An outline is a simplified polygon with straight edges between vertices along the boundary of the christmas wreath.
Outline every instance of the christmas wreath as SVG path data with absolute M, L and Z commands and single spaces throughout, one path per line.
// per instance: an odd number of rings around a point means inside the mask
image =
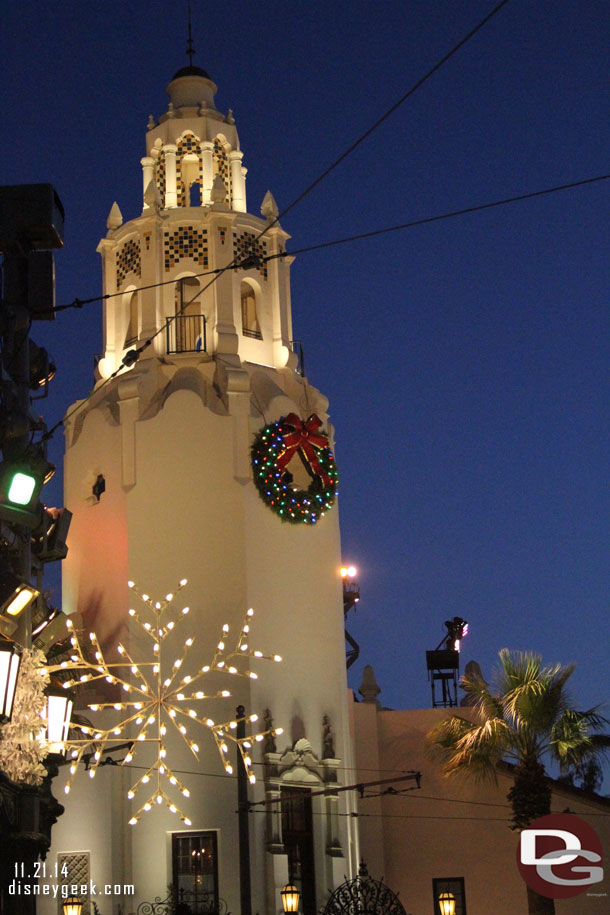
M 295 524 L 314 524 L 334 504 L 338 482 L 338 475 L 333 455 L 330 449 L 327 435 L 320 431 L 323 422 L 314 413 L 304 422 L 296 414 L 290 413 L 285 418 L 262 429 L 257 435 L 252 446 L 252 459 L 253 479 L 263 500 L 282 520 Z M 307 490 L 295 488 L 292 484 L 294 479 L 287 466 L 296 455 L 300 458 L 312 480 Z

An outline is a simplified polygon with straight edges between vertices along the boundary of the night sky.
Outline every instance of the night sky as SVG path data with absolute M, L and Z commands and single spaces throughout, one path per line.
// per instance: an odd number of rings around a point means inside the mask
M 609 181 L 297 257 L 292 270 L 293 331 L 304 346 L 308 379 L 329 397 L 341 480 L 340 509 L 344 560 L 357 564 L 363 598 L 347 626 L 362 648 L 350 682 L 357 688 L 364 663 L 374 664 L 385 705 L 397 708 L 430 705 L 424 654 L 442 639 L 445 619 L 459 614 L 471 623 L 462 659 L 476 658 L 488 674 L 499 648 L 532 649 L 549 661 L 578 662 L 572 692 L 583 708 L 608 699 L 608 561 L 609 521 L 607 457 Z M 609 172 L 608 0 L 512 0 L 492 21 L 282 221 L 294 249 Z M 56 255 L 57 304 L 101 293 L 101 268 L 95 249 L 115 199 L 127 220 L 140 214 L 145 122 L 167 110 L 166 84 L 186 60 L 186 2 L 64 2 L 5 3 L 2 16 L 2 184 L 51 182 L 66 210 L 65 248 Z M 330 0 L 193 2 L 195 61 L 218 83 L 217 108 L 234 110 L 247 172 L 248 210 L 256 214 L 268 187 L 282 209 L 496 5 L 492 0 Z M 93 355 L 101 351 L 101 305 L 93 304 L 35 325 L 31 336 L 54 356 L 59 371 L 41 408 L 49 426 L 93 386 Z M 62 504 L 60 472 L 44 492 L 49 504 Z M 59 603 L 59 568 L 46 568 L 53 601 Z M 53 438 L 51 459 L 61 463 L 62 429 Z M 316 569 L 311 569 L 311 595 L 315 601 Z

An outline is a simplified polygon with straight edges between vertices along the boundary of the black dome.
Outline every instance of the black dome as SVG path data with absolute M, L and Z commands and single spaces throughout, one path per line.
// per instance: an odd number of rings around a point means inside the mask
M 172 81 L 179 78 L 191 76 L 198 76 L 210 80 L 211 78 L 207 72 L 200 68 L 195 66 L 190 65 L 182 68 L 173 75 Z

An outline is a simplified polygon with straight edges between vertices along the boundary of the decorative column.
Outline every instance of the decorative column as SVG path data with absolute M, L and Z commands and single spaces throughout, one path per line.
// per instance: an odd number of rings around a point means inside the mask
M 232 198 L 231 205 L 233 210 L 246 213 L 245 180 L 241 163 L 243 156 L 243 152 L 236 150 L 232 150 L 228 155 L 231 170 L 232 188 Z
M 177 204 L 176 165 L 176 160 L 177 146 L 174 144 L 166 144 L 163 148 L 165 155 L 165 177 L 166 181 L 165 204 L 165 208 L 175 208 Z
M 210 141 L 202 141 L 200 144 L 202 168 L 202 178 L 201 201 L 202 205 L 209 205 L 211 202 L 211 191 L 213 183 L 213 143 Z
M 154 170 L 155 160 L 151 157 L 143 157 L 141 161 L 143 176 L 143 213 L 150 209 L 150 205 L 146 201 L 145 195 L 149 186 L 154 180 Z

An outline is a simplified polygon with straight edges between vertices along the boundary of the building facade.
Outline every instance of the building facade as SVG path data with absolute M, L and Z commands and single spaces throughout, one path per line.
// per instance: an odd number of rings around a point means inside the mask
M 350 792 L 309 796 L 316 788 L 340 788 L 352 775 L 345 668 L 338 512 L 334 499 L 333 431 L 328 418 L 328 400 L 299 373 L 293 344 L 287 235 L 277 221 L 277 206 L 268 192 L 257 217 L 247 211 L 244 159 L 233 117 L 215 108 L 216 86 L 204 71 L 190 65 L 177 73 L 168 86 L 169 109 L 148 125 L 142 168 L 142 213 L 125 223 L 115 203 L 98 249 L 103 264 L 104 343 L 95 390 L 66 422 L 65 501 L 73 513 L 69 555 L 64 564 L 63 610 L 84 620 L 84 635 L 93 630 L 107 658 L 122 644 L 133 658 L 144 658 L 148 643 L 128 613 L 134 609 L 141 619 L 185 578 L 180 597 L 191 611 L 164 643 L 189 675 L 212 663 L 212 691 L 229 687 L 231 695 L 195 704 L 194 721 L 231 721 L 238 705 L 259 718 L 250 731 L 277 729 L 253 746 L 249 802 L 264 802 L 247 816 L 253 913 L 281 911 L 280 889 L 289 879 L 301 886 L 304 915 L 314 915 L 336 886 L 357 869 L 357 840 L 352 825 Z M 64 862 L 64 883 L 72 874 L 121 891 L 94 899 L 102 915 L 135 912 L 141 902 L 167 898 L 169 885 L 195 913 L 221 908 L 241 912 L 236 745 L 227 741 L 233 773 L 225 772 L 214 731 L 202 726 L 197 753 L 169 721 L 164 757 L 190 793 L 180 798 L 178 815 L 171 810 L 172 787 L 161 778 L 163 800 L 141 814 L 142 784 L 129 799 L 131 785 L 156 764 L 160 743 L 149 735 L 126 762 L 139 727 L 134 722 L 122 730 L 103 765 L 91 764 L 95 779 L 78 772 L 67 797 L 61 793 L 68 774 L 56 778 L 53 789 L 67 809 L 54 830 L 49 863 Z M 214 663 L 220 637 L 228 643 L 241 629 L 247 609 L 255 609 L 247 642 L 266 656 L 280 655 L 282 664 L 250 656 L 249 644 L 235 664 L 258 678 L 227 676 Z M 296 444 L 281 460 L 269 438 L 289 428 Z M 101 713 L 80 708 L 97 729 L 100 713 L 106 728 L 126 716 L 113 708 Z M 103 684 L 88 687 L 87 705 L 114 701 Z M 269 492 L 259 481 L 261 453 L 272 468 Z M 57 900 L 40 898 L 39 913 L 56 913 Z M 153 600 L 141 602 L 127 581 Z
M 360 781 L 365 781 L 371 768 L 379 769 L 389 777 L 411 769 L 421 772 L 421 789 L 377 794 L 359 801 L 360 848 L 371 873 L 385 875 L 385 881 L 398 895 L 406 911 L 415 915 L 439 915 L 438 896 L 450 892 L 455 898 L 455 915 L 482 915 L 528 912 L 527 889 L 517 867 L 518 833 L 510 829 L 511 809 L 506 796 L 513 782 L 511 765 L 499 763 L 496 783 L 444 778 L 439 764 L 426 753 L 426 735 L 443 719 L 456 712 L 445 708 L 395 710 L 384 708 L 377 697 L 381 695 L 371 670 L 361 688 L 363 701 L 351 705 L 355 749 Z M 609 799 L 552 781 L 552 813 L 571 812 L 595 829 L 605 850 L 610 847 Z M 568 915 L 596 915 L 606 907 L 610 880 L 606 871 L 603 882 L 591 885 L 574 897 L 556 900 L 556 912 Z M 461 707 L 458 714 L 468 716 L 468 709 Z

